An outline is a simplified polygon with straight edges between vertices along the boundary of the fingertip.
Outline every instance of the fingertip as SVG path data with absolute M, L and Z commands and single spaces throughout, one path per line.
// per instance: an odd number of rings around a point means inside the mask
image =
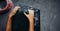
M 19 5 L 18 8 L 20 8 Z
M 21 8 L 18 6 L 16 6 L 15 10 L 16 8 L 16 11 Z
M 25 11 L 24 14 L 26 15 Z
M 31 12 L 35 13 L 34 12 L 34 10 L 29 9 L 28 11 Z
M 18 9 L 21 7 L 19 6 L 14 7 Z

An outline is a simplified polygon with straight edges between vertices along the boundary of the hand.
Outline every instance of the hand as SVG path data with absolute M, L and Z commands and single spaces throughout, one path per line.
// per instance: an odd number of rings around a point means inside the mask
M 29 12 L 29 14 L 26 14 L 24 11 L 24 13 L 31 23 L 33 21 L 34 17 L 34 11 L 32 10 L 28 10 Z
M 17 6 L 16 7 L 12 9 L 9 15 L 9 17 L 11 17 L 16 14 L 17 10 L 21 7 Z

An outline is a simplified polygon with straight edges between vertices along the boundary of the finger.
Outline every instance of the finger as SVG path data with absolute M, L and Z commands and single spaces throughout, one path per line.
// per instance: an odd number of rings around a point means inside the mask
M 28 9 L 29 13 L 34 12 L 34 10 L 29 9 L 29 11 Z
M 25 14 L 23 15 L 28 16 L 25 12 L 23 13 Z
M 19 9 L 20 7 L 21 6 L 16 6 L 15 9 Z
M 29 14 L 33 16 L 34 18 L 34 10 L 29 10 Z
M 21 7 L 17 6 L 12 10 L 16 11 Z
M 21 7 L 17 6 L 12 10 L 12 13 L 14 13 Z
M 28 10 L 30 14 L 34 14 L 34 10 L 30 10 L 32 9 Z
M 34 17 L 34 10 L 32 10 L 32 14 Z
M 33 13 L 31 14 L 34 14 L 34 10 L 30 11 Z

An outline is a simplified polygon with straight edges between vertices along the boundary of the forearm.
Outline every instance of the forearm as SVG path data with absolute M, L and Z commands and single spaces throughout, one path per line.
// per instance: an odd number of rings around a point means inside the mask
M 31 22 L 29 24 L 29 31 L 34 31 L 34 21 L 32 19 Z
M 7 22 L 6 27 L 6 31 L 12 31 L 11 28 L 11 18 L 9 16 Z

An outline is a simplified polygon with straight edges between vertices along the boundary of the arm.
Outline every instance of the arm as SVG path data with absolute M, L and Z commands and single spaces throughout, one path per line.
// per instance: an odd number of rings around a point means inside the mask
M 34 31 L 34 11 L 32 10 L 28 10 L 29 12 L 29 14 L 24 13 L 29 20 L 29 31 Z
M 11 28 L 11 19 L 8 15 L 7 25 L 6 26 L 6 31 L 12 31 Z
M 29 31 L 34 31 L 34 24 L 33 20 L 29 20 L 31 21 L 33 21 L 29 23 Z
M 6 26 L 6 31 L 12 31 L 11 25 L 12 27 L 11 23 L 12 23 L 11 19 L 13 15 L 15 15 L 17 11 L 20 7 L 18 6 L 16 6 L 11 12 L 8 17 L 7 23 Z

